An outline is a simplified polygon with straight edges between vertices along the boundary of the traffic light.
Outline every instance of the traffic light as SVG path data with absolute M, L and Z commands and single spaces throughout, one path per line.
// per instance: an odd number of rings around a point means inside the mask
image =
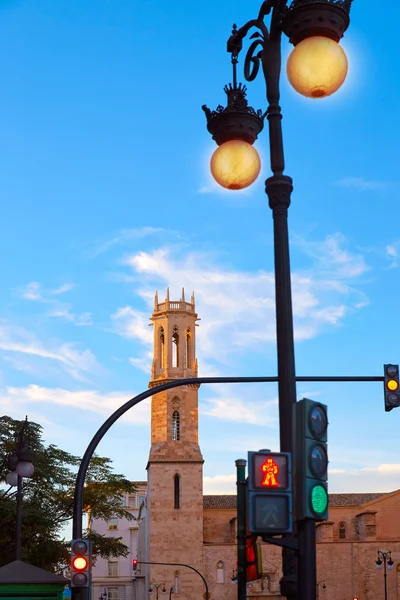
M 132 567 L 133 571 L 136 571 L 137 570 L 138 562 L 137 558 L 136 558 L 132 560 Z
M 400 406 L 399 373 L 399 366 L 397 365 L 389 364 L 384 366 L 384 383 L 385 405 L 385 411 L 388 412 L 395 408 Z
M 90 540 L 76 539 L 71 541 L 71 587 L 86 588 L 90 587 L 91 583 L 90 571 L 91 567 L 91 544 Z
M 295 520 L 312 519 L 319 522 L 328 519 L 328 501 L 327 478 L 328 457 L 327 452 L 327 434 L 328 422 L 326 405 L 307 399 L 303 399 L 295 404 L 295 468 L 296 497 Z
M 261 545 L 257 541 L 257 535 L 251 535 L 246 538 L 246 583 L 262 578 L 262 554 Z
M 280 534 L 292 531 L 292 487 L 291 454 L 271 452 L 270 450 L 261 450 L 257 452 L 248 452 L 249 471 L 248 482 L 248 531 L 259 535 L 266 534 Z

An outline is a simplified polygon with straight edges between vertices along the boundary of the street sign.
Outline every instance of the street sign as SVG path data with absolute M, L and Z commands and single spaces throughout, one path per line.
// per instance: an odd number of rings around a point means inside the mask
M 248 452 L 249 475 L 248 480 L 248 532 L 260 535 L 264 534 L 280 534 L 292 532 L 292 485 L 291 454 L 272 452 L 268 450 L 261 450 L 260 452 Z

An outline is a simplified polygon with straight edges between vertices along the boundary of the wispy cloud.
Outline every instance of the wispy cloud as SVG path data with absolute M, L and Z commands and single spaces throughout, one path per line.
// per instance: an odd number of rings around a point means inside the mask
M 273 427 L 277 427 L 279 422 L 278 417 L 278 399 L 276 398 L 269 400 L 252 400 L 247 393 L 245 398 L 234 390 L 233 386 L 225 385 L 222 387 L 217 385 L 212 387 L 212 394 L 208 396 L 204 404 L 200 408 L 200 412 L 205 415 L 213 417 L 226 421 L 232 421 L 257 425 L 264 425 Z
M 66 283 L 52 290 L 48 290 L 42 287 L 39 282 L 33 281 L 28 284 L 21 293 L 21 297 L 24 299 L 49 305 L 51 306 L 47 314 L 48 316 L 53 317 L 65 318 L 72 323 L 78 326 L 88 326 L 93 324 L 91 312 L 77 313 L 73 312 L 70 304 L 59 301 L 57 297 L 66 293 L 77 286 L 73 283 Z
M 400 266 L 400 240 L 398 240 L 393 243 L 386 246 L 386 252 L 387 258 L 391 261 L 390 264 L 389 268 L 396 268 Z
M 44 403 L 53 404 L 64 407 L 73 407 L 80 410 L 93 412 L 104 416 L 108 416 L 118 408 L 127 402 L 132 396 L 132 391 L 126 392 L 112 392 L 104 393 L 94 390 L 86 390 L 72 391 L 62 388 L 50 388 L 37 385 L 31 385 L 24 387 L 9 387 L 4 390 L 0 391 L 0 405 L 3 411 L 9 408 L 25 406 L 29 404 L 39 404 Z M 134 411 L 128 411 L 122 419 L 135 424 L 150 424 L 150 400 L 145 400 L 136 407 Z
M 362 177 L 349 177 L 341 179 L 333 183 L 337 186 L 350 188 L 362 191 L 381 190 L 386 188 L 390 185 L 389 182 L 374 180 L 369 180 Z
M 178 233 L 171 230 L 166 230 L 163 228 L 157 228 L 150 226 L 144 226 L 139 228 L 131 228 L 123 229 L 116 233 L 112 238 L 97 244 L 95 248 L 90 252 L 90 256 L 94 258 L 95 257 L 106 252 L 113 247 L 128 241 L 142 239 L 146 237 L 155 235 L 167 232 L 175 235 Z
M 76 380 L 86 380 L 87 375 L 99 371 L 99 366 L 93 353 L 89 349 L 81 350 L 76 343 L 46 344 L 41 341 L 32 333 L 20 327 L 16 327 L 4 320 L 0 320 L 0 349 L 7 353 L 25 356 L 34 359 L 45 359 L 57 364 L 66 372 Z M 19 364 L 19 369 L 31 372 L 35 365 L 32 362 L 26 361 Z M 23 368 L 25 363 L 26 369 Z

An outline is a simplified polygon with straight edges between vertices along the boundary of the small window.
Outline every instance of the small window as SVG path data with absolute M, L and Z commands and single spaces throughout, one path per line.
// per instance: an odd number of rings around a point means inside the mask
M 140 508 L 145 501 L 145 496 L 143 495 L 139 495 L 138 498 L 138 508 Z
M 129 495 L 128 498 L 128 508 L 136 508 L 136 496 L 134 495 Z
M 339 525 L 339 539 L 346 539 L 346 524 L 343 522 L 342 521 Z
M 108 564 L 108 576 L 111 577 L 118 577 L 118 561 L 109 561 Z
M 116 518 L 112 518 L 108 520 L 108 530 L 118 530 L 118 519 Z
M 107 600 L 119 600 L 119 592 L 118 594 L 119 588 L 117 587 L 108 587 L 107 590 Z
M 178 328 L 175 326 L 173 330 L 172 341 L 172 368 L 176 368 L 180 365 L 179 348 L 179 339 Z
M 179 571 L 176 571 L 174 575 L 174 580 L 173 593 L 176 594 L 180 592 L 180 576 Z
M 179 509 L 180 507 L 180 477 L 177 473 L 174 477 L 174 509 Z
M 175 441 L 179 441 L 180 439 L 180 416 L 179 412 L 175 410 L 173 413 L 172 418 L 172 440 Z
M 218 561 L 217 566 L 216 578 L 216 582 L 219 584 L 224 584 L 225 582 L 225 571 L 224 562 L 222 561 Z

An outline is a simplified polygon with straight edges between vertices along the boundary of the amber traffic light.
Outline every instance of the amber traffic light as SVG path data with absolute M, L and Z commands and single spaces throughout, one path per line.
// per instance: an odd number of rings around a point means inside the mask
M 384 366 L 384 389 L 385 411 L 388 412 L 395 408 L 400 406 L 399 374 L 399 365 L 388 364 Z

